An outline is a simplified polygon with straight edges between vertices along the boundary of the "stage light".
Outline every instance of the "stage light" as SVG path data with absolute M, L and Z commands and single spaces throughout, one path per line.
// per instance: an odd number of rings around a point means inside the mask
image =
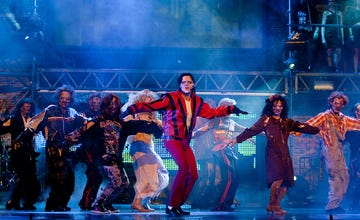
M 287 68 L 291 70 L 295 70 L 295 69 L 297 66 L 297 59 L 293 58 L 291 58 L 287 59 L 284 63 L 286 64 Z
M 314 90 L 334 90 L 334 85 L 332 81 L 314 81 Z

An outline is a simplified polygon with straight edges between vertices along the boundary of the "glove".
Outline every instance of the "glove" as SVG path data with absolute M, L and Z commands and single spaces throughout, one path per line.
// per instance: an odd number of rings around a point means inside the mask
M 121 113 L 120 118 L 123 119 L 127 116 L 130 115 L 134 114 L 134 113 L 131 107 L 128 107 L 125 111 Z
M 233 113 L 237 115 L 242 114 L 248 114 L 248 112 L 240 110 L 237 106 L 234 106 L 232 112 Z

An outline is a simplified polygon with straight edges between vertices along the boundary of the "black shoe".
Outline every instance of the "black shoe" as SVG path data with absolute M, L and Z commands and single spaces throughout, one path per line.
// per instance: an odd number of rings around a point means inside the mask
M 71 208 L 67 206 L 62 206 L 65 212 L 66 211 L 71 211 Z
M 55 206 L 52 202 L 47 201 L 45 207 L 45 212 L 49 212 L 54 210 Z
M 190 215 L 190 212 L 186 211 L 185 210 L 184 212 L 180 206 L 178 209 L 182 216 L 183 215 Z
M 119 213 L 120 212 L 119 209 L 115 209 L 112 205 L 113 204 L 104 204 L 103 207 L 108 211 L 112 213 Z
M 182 215 L 180 212 L 181 211 L 177 208 L 173 207 L 171 209 L 168 207 L 166 207 L 166 214 L 167 214 L 174 217 L 178 217 Z
M 79 206 L 82 211 L 86 211 L 87 209 L 87 207 L 79 204 Z
M 80 208 L 80 209 L 84 211 L 88 209 L 87 208 L 85 204 L 84 205 L 84 201 L 83 203 L 81 199 L 79 203 L 78 204 L 78 205 Z
M 104 206 L 100 204 L 96 204 L 93 209 L 92 212 L 96 213 L 107 214 L 111 212 L 109 211 L 103 207 Z
M 29 203 L 24 203 L 23 206 L 23 210 L 36 210 L 36 208 L 33 204 Z
M 18 202 L 15 202 L 7 201 L 6 206 L 5 205 L 6 210 L 13 210 L 11 209 L 18 210 L 22 210 L 22 208 Z
M 48 205 L 46 205 L 45 208 L 45 212 L 49 212 L 53 210 L 53 208 Z
M 326 213 L 333 214 L 344 214 L 345 212 L 345 210 L 343 208 L 339 207 L 336 208 L 325 210 Z
M 82 211 L 93 210 L 93 207 L 91 206 L 86 206 L 80 203 L 78 204 L 80 208 Z

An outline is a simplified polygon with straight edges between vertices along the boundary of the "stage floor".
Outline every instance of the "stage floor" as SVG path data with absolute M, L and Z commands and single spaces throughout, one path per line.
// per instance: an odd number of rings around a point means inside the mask
M 99 214 L 88 211 L 82 211 L 77 207 L 70 207 L 73 209 L 69 212 L 44 212 L 44 208 L 42 204 L 36 204 L 38 210 L 34 211 L 7 211 L 2 204 L 0 214 L 0 219 L 13 220 L 27 219 L 32 220 L 41 219 L 55 219 L 59 220 L 63 219 L 82 220 L 102 219 L 103 220 L 111 219 L 128 220 L 132 219 L 137 220 L 149 220 L 176 219 L 189 219 L 196 220 L 201 219 L 208 220 L 219 219 L 242 220 L 283 219 L 295 220 L 312 219 L 360 219 L 360 212 L 348 212 L 345 214 L 336 214 L 330 215 L 325 213 L 323 209 L 319 208 L 287 208 L 288 214 L 284 216 L 276 216 L 267 214 L 264 208 L 237 208 L 235 212 L 214 212 L 205 210 L 191 209 L 184 209 L 192 212 L 190 216 L 176 217 L 171 217 L 165 214 L 165 205 L 153 205 L 152 207 L 156 209 L 156 211 L 151 213 L 146 213 L 132 212 L 130 206 L 126 204 L 122 205 L 115 204 L 114 207 L 120 209 L 120 213 L 104 214 Z

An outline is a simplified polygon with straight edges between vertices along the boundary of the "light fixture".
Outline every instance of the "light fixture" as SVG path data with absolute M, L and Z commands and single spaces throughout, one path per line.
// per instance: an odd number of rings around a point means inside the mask
M 293 70 L 296 68 L 297 61 L 298 60 L 294 58 L 290 58 L 288 59 L 284 62 L 286 65 L 288 69 Z
M 334 83 L 331 81 L 314 81 L 314 90 L 334 90 Z

